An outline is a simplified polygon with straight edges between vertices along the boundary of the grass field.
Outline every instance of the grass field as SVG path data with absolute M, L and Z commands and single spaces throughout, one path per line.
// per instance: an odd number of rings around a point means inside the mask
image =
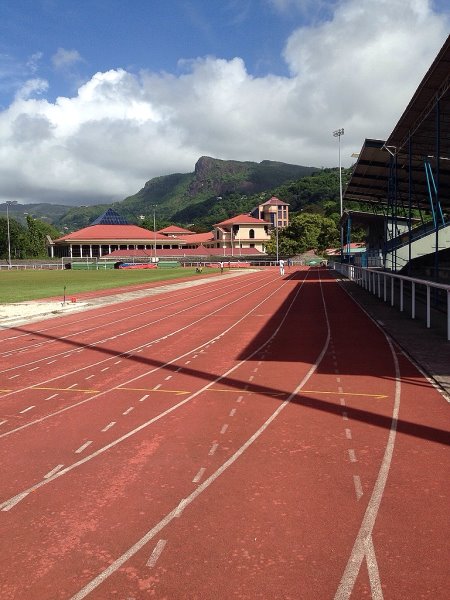
M 195 268 L 174 268 L 172 269 L 126 270 L 95 270 L 90 271 L 64 270 L 24 270 L 18 271 L 0 270 L 0 303 L 9 303 L 29 300 L 64 296 L 64 286 L 66 296 L 70 297 L 82 292 L 101 290 L 136 284 L 149 283 L 157 281 L 199 276 L 195 271 Z M 215 273 L 216 269 L 211 269 L 207 271 Z

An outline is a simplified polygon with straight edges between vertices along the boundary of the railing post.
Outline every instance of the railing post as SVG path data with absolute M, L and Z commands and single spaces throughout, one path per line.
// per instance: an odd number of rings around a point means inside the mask
M 450 341 L 450 290 L 448 290 L 447 293 L 447 340 Z
M 403 280 L 400 280 L 400 310 L 402 313 L 404 309 L 403 300 L 404 300 L 403 293 Z
M 416 286 L 415 282 L 412 282 L 411 303 L 412 301 L 411 311 L 411 315 L 412 319 L 415 319 L 416 307 L 416 303 L 415 290 Z
M 430 328 L 431 322 L 431 305 L 430 296 L 431 296 L 430 292 L 431 290 L 429 285 L 427 285 L 426 287 L 427 293 L 426 291 L 427 299 L 427 328 Z
M 391 306 L 394 306 L 394 277 L 391 277 Z
M 377 273 L 378 279 L 378 297 L 381 298 L 381 278 L 380 273 Z

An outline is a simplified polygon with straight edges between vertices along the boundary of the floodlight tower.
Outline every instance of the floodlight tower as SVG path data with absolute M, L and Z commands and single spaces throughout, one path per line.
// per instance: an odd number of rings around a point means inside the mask
M 341 218 L 340 227 L 341 263 L 342 262 L 343 252 L 343 227 L 342 223 L 343 209 L 343 202 L 342 179 L 341 156 L 341 138 L 344 134 L 344 129 L 340 127 L 340 129 L 333 131 L 333 136 L 338 138 L 338 146 L 339 168 L 339 178 L 340 200 L 340 220 Z

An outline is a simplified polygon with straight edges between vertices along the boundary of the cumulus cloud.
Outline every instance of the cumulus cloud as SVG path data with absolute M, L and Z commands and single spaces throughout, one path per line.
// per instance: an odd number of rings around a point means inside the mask
M 59 97 L 53 103 L 41 96 L 47 83 L 37 79 L 28 81 L 12 104 L 0 113 L 0 167 L 1 193 L 4 198 L 30 202 L 47 201 L 63 203 L 77 202 L 82 204 L 120 199 L 139 190 L 149 178 L 163 174 L 192 171 L 199 156 L 258 161 L 268 159 L 318 167 L 337 165 L 337 147 L 331 131 L 344 126 L 345 134 L 341 141 L 343 165 L 351 164 L 351 153 L 359 150 L 365 137 L 384 138 L 393 128 L 447 35 L 449 22 L 444 16 L 434 13 L 428 0 L 380 0 L 376 3 L 347 0 L 337 4 L 331 19 L 295 30 L 286 42 L 283 54 L 291 75 L 255 77 L 249 74 L 241 57 L 227 60 L 212 56 L 180 61 L 178 74 L 143 72 L 138 75 L 119 69 L 96 73 L 71 97 Z M 55 66 L 73 64 L 81 59 L 77 51 L 57 51 Z M 285 10 L 291 2 L 273 1 Z

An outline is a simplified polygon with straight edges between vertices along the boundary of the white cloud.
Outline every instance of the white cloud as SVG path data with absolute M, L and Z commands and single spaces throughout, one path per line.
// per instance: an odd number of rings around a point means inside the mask
M 41 97 L 47 82 L 37 79 L 28 81 L 11 105 L 0 113 L 0 188 L 3 198 L 27 201 L 80 202 L 118 200 L 138 190 L 151 177 L 176 172 L 192 171 L 196 160 L 202 155 L 241 160 L 271 159 L 312 166 L 337 166 L 337 144 L 331 131 L 344 126 L 345 134 L 341 141 L 343 165 L 351 164 L 351 153 L 359 150 L 365 137 L 384 138 L 392 129 L 448 34 L 448 20 L 434 13 L 426 0 L 381 0 L 377 1 L 348 0 L 338 3 L 332 20 L 295 30 L 286 42 L 284 55 L 291 73 L 290 77 L 268 76 L 257 78 L 249 75 L 242 59 L 226 60 L 212 57 L 180 62 L 181 74 L 144 72 L 136 76 L 120 68 L 97 74 L 79 88 L 75 97 L 59 97 L 53 103 Z M 80 61 L 78 52 L 63 50 L 55 64 L 61 66 Z
M 67 50 L 60 47 L 57 51 L 52 57 L 52 62 L 55 69 L 66 69 L 79 62 L 82 61 L 82 57 L 77 50 Z

